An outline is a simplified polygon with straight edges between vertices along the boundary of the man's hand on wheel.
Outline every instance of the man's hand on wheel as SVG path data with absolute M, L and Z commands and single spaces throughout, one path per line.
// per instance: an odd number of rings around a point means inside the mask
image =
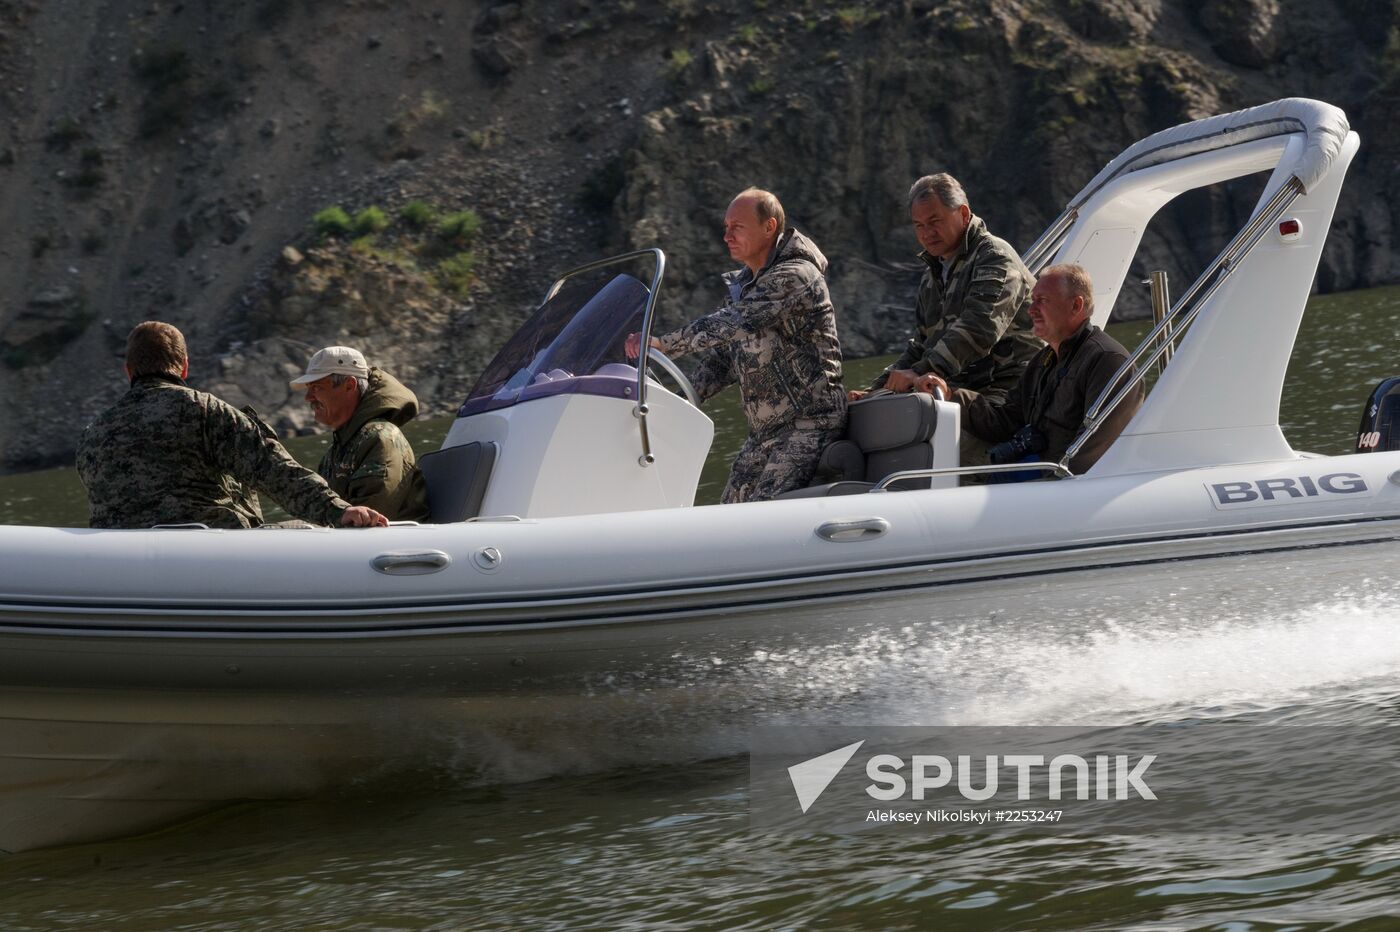
M 640 333 L 632 333 L 627 336 L 624 347 L 625 353 L 628 359 L 636 359 L 640 356 L 641 338 Z M 659 340 L 655 337 L 651 337 L 649 341 L 650 346 L 662 351 L 662 346 Z

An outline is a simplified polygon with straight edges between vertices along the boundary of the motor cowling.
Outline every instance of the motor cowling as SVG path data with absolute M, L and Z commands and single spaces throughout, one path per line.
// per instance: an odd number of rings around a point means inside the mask
M 1363 410 L 1355 448 L 1356 453 L 1400 450 L 1400 377 L 1390 377 L 1379 383 L 1370 396 Z

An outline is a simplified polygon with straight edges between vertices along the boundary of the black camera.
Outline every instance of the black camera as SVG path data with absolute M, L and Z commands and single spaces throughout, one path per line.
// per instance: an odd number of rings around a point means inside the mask
M 1048 444 L 1046 436 L 1030 424 L 1019 429 L 1010 440 L 990 446 L 987 451 L 990 462 L 996 464 L 1017 462 L 1025 459 L 1029 456 L 1043 452 Z

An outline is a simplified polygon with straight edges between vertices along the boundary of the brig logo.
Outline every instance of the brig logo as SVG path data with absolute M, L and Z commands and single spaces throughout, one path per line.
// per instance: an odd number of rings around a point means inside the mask
M 1355 473 L 1334 473 L 1315 477 L 1307 475 L 1253 480 L 1244 480 L 1204 484 L 1214 506 L 1217 510 L 1263 505 L 1298 503 L 1343 495 L 1369 497 L 1372 493 L 1363 476 Z

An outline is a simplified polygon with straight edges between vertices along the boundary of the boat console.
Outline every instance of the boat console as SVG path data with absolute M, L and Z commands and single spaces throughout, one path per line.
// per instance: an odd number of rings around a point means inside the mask
M 627 361 L 622 347 L 628 334 L 639 332 L 648 338 L 664 258 L 659 250 L 646 250 L 572 270 L 553 284 L 539 308 L 492 360 L 462 406 L 439 454 L 473 445 L 471 454 L 452 456 L 461 466 L 434 463 L 428 474 L 430 506 L 439 520 L 438 502 L 461 503 L 446 520 L 509 515 L 527 518 L 691 506 L 715 429 L 681 371 L 653 349 L 647 361 Z M 626 270 L 649 258 L 656 266 L 650 286 Z M 666 389 L 650 374 L 653 365 L 671 375 L 681 394 Z

